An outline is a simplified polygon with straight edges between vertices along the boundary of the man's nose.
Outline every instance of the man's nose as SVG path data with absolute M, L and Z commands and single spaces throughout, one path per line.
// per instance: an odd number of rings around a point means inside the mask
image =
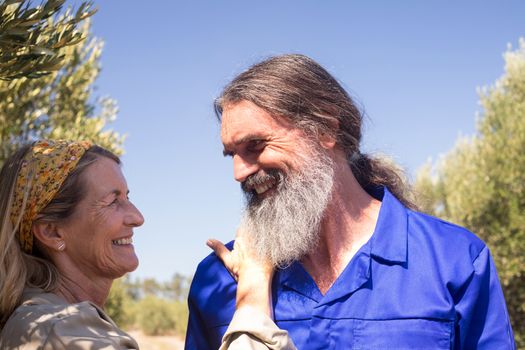
M 237 154 L 233 156 L 234 176 L 235 180 L 242 183 L 251 175 L 255 173 L 260 169 L 256 161 L 247 160 Z

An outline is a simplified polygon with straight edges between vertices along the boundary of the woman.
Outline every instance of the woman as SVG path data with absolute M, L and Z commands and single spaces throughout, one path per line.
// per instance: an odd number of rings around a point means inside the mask
M 129 200 L 127 184 L 121 171 L 119 158 L 103 148 L 84 142 L 58 141 L 39 141 L 22 148 L 6 161 L 0 173 L 0 349 L 139 349 L 136 341 L 120 329 L 102 310 L 113 280 L 135 269 L 139 265 L 132 243 L 133 228 L 142 225 L 144 220 L 141 214 Z M 222 349 L 291 349 L 286 332 L 278 329 L 271 320 L 271 303 L 269 291 L 273 270 L 268 264 L 258 262 L 243 244 L 243 237 L 239 237 L 234 251 L 230 252 L 219 242 L 210 239 L 209 245 L 214 249 L 239 280 L 237 312 L 226 336 Z
M 50 141 L 39 141 L 22 148 L 6 161 L 0 173 L 0 328 L 0 349 L 23 349 L 139 349 L 135 340 L 118 328 L 102 309 L 107 298 L 113 280 L 137 268 L 138 262 L 132 243 L 133 229 L 143 224 L 144 220 L 141 214 L 128 198 L 128 188 L 121 171 L 119 158 L 109 151 L 86 142 Z

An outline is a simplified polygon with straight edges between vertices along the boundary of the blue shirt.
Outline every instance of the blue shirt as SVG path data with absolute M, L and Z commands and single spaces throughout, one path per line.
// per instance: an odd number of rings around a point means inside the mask
M 489 250 L 481 240 L 465 229 L 424 214 L 407 209 L 387 189 L 380 189 L 376 196 L 382 203 L 376 227 L 371 238 L 356 254 L 326 294 L 322 295 L 315 283 L 299 262 L 276 272 L 272 287 L 275 319 L 278 326 L 288 331 L 298 349 L 516 349 L 503 294 Z M 190 312 L 185 349 L 218 349 L 235 309 L 236 284 L 219 259 L 212 253 L 199 264 L 191 287 L 188 301 Z

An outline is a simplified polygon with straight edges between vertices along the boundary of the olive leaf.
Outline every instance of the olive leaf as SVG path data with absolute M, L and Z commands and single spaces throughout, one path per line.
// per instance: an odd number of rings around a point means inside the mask
M 61 62 L 63 65 L 63 56 L 61 52 L 65 47 L 75 45 L 85 39 L 78 27 L 81 22 L 93 15 L 96 11 L 93 7 L 93 1 L 83 2 L 75 12 L 69 9 L 61 13 L 65 0 L 48 0 L 37 6 L 33 6 L 30 0 L 5 0 L 0 2 L 0 79 L 5 80 L 17 79 L 22 77 L 33 78 L 48 74 L 61 68 Z

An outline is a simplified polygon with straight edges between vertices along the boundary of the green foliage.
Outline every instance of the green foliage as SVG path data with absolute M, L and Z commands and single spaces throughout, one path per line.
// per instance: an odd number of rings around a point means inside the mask
M 41 138 L 62 139 L 80 139 L 89 140 L 120 154 L 123 137 L 112 131 L 105 130 L 105 126 L 114 120 L 117 110 L 115 101 L 109 98 L 102 98 L 94 101 L 92 94 L 93 90 L 93 85 L 100 71 L 100 65 L 99 61 L 103 44 L 99 39 L 91 38 L 60 49 L 63 56 L 63 65 L 61 69 L 36 79 L 21 78 L 8 81 L 0 79 L 0 166 L 6 157 L 21 145 L 35 139 Z M 89 38 L 90 24 L 88 20 L 83 24 L 82 32 Z
M 166 282 L 163 287 L 163 293 L 165 297 L 172 300 L 184 302 L 187 300 L 189 289 L 191 282 L 191 278 L 178 273 L 175 273 L 170 281 Z
M 505 63 L 505 73 L 493 86 L 479 90 L 480 100 L 483 111 L 478 117 L 477 134 L 469 138 L 462 138 L 451 152 L 446 155 L 436 164 L 428 164 L 419 172 L 416 184 L 417 191 L 425 196 L 421 206 L 428 212 L 465 226 L 480 236 L 490 248 L 493 255 L 504 291 L 518 347 L 525 349 L 525 152 L 525 39 L 520 39 L 519 48 L 514 51 L 510 48 L 504 55 Z
M 127 328 L 131 326 L 135 323 L 135 311 L 133 308 L 134 304 L 132 299 L 128 292 L 127 286 L 127 280 L 123 278 L 115 280 L 110 291 L 110 294 L 104 308 L 106 312 L 119 327 L 123 328 Z
M 175 323 L 173 311 L 171 305 L 168 301 L 156 297 L 149 294 L 140 301 L 137 309 L 138 313 L 137 317 L 139 326 L 146 335 L 159 335 L 166 334 L 175 329 Z
M 96 11 L 91 9 L 92 2 L 84 2 L 73 15 L 69 9 L 63 16 L 59 14 L 65 0 L 47 0 L 37 7 L 32 7 L 30 0 L 5 0 L 0 2 L 0 79 L 10 80 L 22 77 L 36 78 L 57 70 L 62 66 L 66 59 L 66 55 L 60 50 L 65 47 L 78 44 L 85 37 L 77 27 L 84 19 L 93 15 Z
M 154 278 L 145 278 L 142 282 L 142 290 L 145 295 L 158 295 L 161 291 L 161 284 L 157 282 Z
M 187 305 L 186 300 L 180 301 L 173 302 L 171 307 L 173 318 L 174 316 L 175 325 L 174 329 L 176 334 L 180 336 L 185 336 L 187 328 L 187 324 L 189 315 L 189 311 Z
M 127 329 L 138 327 L 147 335 L 157 335 L 174 334 L 180 336 L 185 336 L 188 317 L 188 310 L 186 302 L 190 278 L 176 273 L 169 282 L 161 283 L 152 278 L 131 280 L 127 277 L 114 281 L 105 309 L 109 316 L 122 328 Z

